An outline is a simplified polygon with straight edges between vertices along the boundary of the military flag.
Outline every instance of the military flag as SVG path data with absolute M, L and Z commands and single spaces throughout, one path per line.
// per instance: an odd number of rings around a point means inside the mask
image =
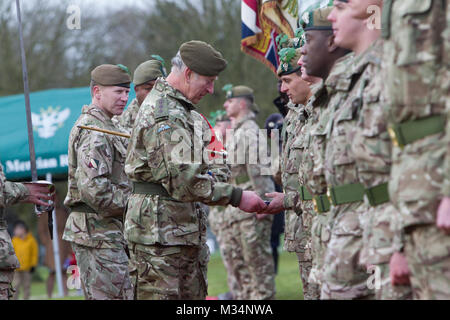
M 278 34 L 267 21 L 260 18 L 262 0 L 242 0 L 241 9 L 242 27 L 241 50 L 245 53 L 260 61 L 268 67 L 275 73 L 279 65 L 278 50 L 275 40 Z

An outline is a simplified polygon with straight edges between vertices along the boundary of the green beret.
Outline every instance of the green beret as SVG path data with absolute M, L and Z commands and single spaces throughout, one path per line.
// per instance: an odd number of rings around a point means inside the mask
M 302 17 L 302 26 L 304 31 L 315 30 L 332 30 L 332 24 L 327 18 L 332 11 L 333 7 L 326 7 L 324 8 L 320 8 L 305 12 Z
M 163 64 L 158 60 L 148 60 L 148 61 L 141 63 L 136 69 L 134 73 L 133 82 L 135 86 L 138 86 L 153 80 L 155 80 L 159 77 L 163 77 L 163 71 L 162 73 Z
M 280 64 L 277 71 L 277 75 L 280 77 L 281 76 L 290 74 L 296 72 L 301 68 L 297 63 L 300 58 L 302 55 L 300 49 L 289 48 L 285 48 L 279 51 L 280 63 Z
M 128 68 L 121 64 L 115 65 L 108 64 L 104 64 L 96 67 L 91 73 L 91 78 L 94 82 L 104 86 L 113 86 L 130 87 L 131 79 L 130 74 Z
M 301 39 L 302 38 L 296 37 L 289 39 L 289 37 L 285 34 L 281 34 L 276 37 L 276 42 L 278 50 L 280 50 L 284 48 L 299 48 L 303 45 Z
M 197 73 L 204 76 L 216 76 L 225 69 L 227 65 L 227 61 L 223 58 L 221 53 L 216 50 L 210 45 L 202 41 L 192 40 L 181 45 L 180 52 L 181 58 L 188 68 Z
M 255 102 L 254 95 L 254 91 L 250 87 L 244 86 L 242 85 L 233 87 L 231 84 L 227 84 L 222 88 L 226 93 L 226 99 L 239 98 L 245 98 L 249 99 L 252 103 L 251 110 L 255 112 L 255 113 L 259 113 L 259 108 Z

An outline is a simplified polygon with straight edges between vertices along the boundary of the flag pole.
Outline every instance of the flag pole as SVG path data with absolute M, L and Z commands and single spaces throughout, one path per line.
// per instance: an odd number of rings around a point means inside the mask
M 35 148 L 33 134 L 32 123 L 30 102 L 29 91 L 28 76 L 26 60 L 23 39 L 23 35 L 21 15 L 20 6 L 19 0 L 16 0 L 17 15 L 19 24 L 19 33 L 21 54 L 22 68 L 24 88 L 25 103 L 28 133 L 29 150 L 30 158 L 30 166 L 32 181 L 38 181 L 36 162 Z
M 21 55 L 22 68 L 24 87 L 24 92 L 27 122 L 28 138 L 30 159 L 30 163 L 31 177 L 33 182 L 37 181 L 38 179 L 36 161 L 35 147 L 33 133 L 32 119 L 31 115 L 30 98 L 27 67 L 26 60 L 23 37 L 22 20 L 21 18 L 20 1 L 16 0 L 16 8 L 18 20 L 20 45 Z M 48 226 L 50 234 L 51 239 L 53 239 L 53 220 L 50 212 L 48 215 Z M 35 212 L 38 213 L 36 206 L 35 207 Z

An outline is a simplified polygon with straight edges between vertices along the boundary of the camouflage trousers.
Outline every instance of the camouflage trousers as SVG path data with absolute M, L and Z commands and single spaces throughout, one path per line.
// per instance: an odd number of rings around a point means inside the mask
M 407 285 L 399 285 L 393 286 L 391 282 L 390 273 L 389 263 L 381 263 L 383 264 L 371 265 L 368 269 L 369 271 L 374 270 L 373 275 L 369 279 L 369 285 L 371 284 L 373 286 L 375 293 L 375 300 L 408 300 L 412 299 L 412 293 L 411 286 Z
M 71 243 L 75 254 L 83 287 L 85 298 L 89 300 L 133 300 L 133 289 L 131 284 L 128 266 L 128 258 L 124 249 L 106 248 L 93 248 Z
M 413 293 L 413 298 L 423 300 L 450 300 L 450 235 L 447 235 L 434 224 L 432 225 L 425 225 L 414 227 L 406 233 L 404 252 L 406 256 L 410 270 L 410 277 Z
M 234 298 L 236 298 L 242 290 L 239 282 L 236 278 L 233 272 L 232 268 L 232 264 L 233 260 L 229 258 L 232 257 L 234 248 L 230 245 L 233 237 L 233 232 L 232 228 L 228 227 L 223 227 L 220 231 L 216 236 L 219 244 L 219 248 L 224 265 L 227 272 L 227 281 L 228 287 Z M 250 277 L 249 273 L 247 277 Z
M 205 300 L 207 293 L 207 264 L 209 260 L 209 250 L 206 245 L 194 246 L 164 246 L 156 244 L 151 246 L 129 243 L 132 262 L 136 268 L 136 272 L 132 275 L 135 291 L 135 299 L 140 300 Z
M 259 220 L 255 217 L 235 222 L 231 225 L 232 233 L 229 239 L 230 245 L 233 249 L 226 253 L 225 259 L 230 261 L 230 267 L 234 277 L 238 283 L 238 292 L 235 298 L 239 300 L 266 300 L 275 298 L 275 273 L 270 240 L 273 217 L 269 216 Z
M 370 299 L 374 298 L 374 291 L 369 289 L 368 284 L 369 275 L 365 267 L 359 263 L 359 255 L 363 246 L 362 231 L 359 220 L 359 215 L 362 213 L 357 210 L 362 206 L 357 203 L 334 206 L 330 214 L 331 237 L 327 247 L 324 260 L 323 277 L 323 282 L 321 294 L 321 299 Z
M 327 224 L 328 220 L 328 213 L 322 213 L 313 215 L 311 225 L 311 245 L 312 267 L 309 275 L 308 282 L 313 285 L 317 285 L 320 289 L 322 285 L 323 274 L 322 273 L 323 267 L 323 263 L 328 242 L 330 238 L 330 231 Z
M 0 300 L 9 300 L 13 298 L 14 292 L 15 291 L 12 286 L 12 282 L 14 277 L 14 270 L 0 270 Z
M 6 222 L 2 219 L 0 219 L 0 300 L 8 300 L 13 297 L 14 290 L 12 286 L 12 282 L 14 277 L 14 270 L 20 266 L 17 258 L 8 232 L 6 228 L 7 227 Z

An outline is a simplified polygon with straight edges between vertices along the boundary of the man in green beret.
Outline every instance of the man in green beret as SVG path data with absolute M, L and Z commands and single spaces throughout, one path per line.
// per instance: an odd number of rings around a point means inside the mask
M 66 224 L 63 239 L 71 243 L 78 265 L 86 299 L 132 299 L 133 291 L 129 276 L 126 244 L 123 234 L 123 214 L 131 189 L 129 181 L 124 171 L 126 149 L 119 137 L 94 131 L 77 128 L 81 125 L 116 131 L 111 118 L 122 113 L 127 103 L 131 79 L 128 70 L 125 66 L 104 64 L 97 67 L 91 72 L 91 90 L 92 100 L 91 104 L 83 107 L 82 112 L 71 131 L 69 139 L 69 147 L 68 192 L 64 203 L 71 211 Z
M 153 87 L 157 78 L 166 76 L 164 65 L 164 60 L 160 57 L 156 55 L 152 55 L 153 59 L 141 63 L 135 70 L 133 80 L 134 88 L 136 96 L 121 115 L 112 117 L 113 123 L 120 129 L 130 135 L 132 130 L 140 105 L 141 106 L 144 100 Z
M 190 41 L 181 45 L 178 53 L 172 60 L 172 69 L 166 80 L 158 77 L 153 89 L 144 101 L 138 113 L 130 141 L 124 170 L 133 183 L 133 190 L 128 203 L 125 222 L 125 234 L 131 250 L 131 259 L 137 270 L 134 280 L 137 299 L 205 299 L 207 291 L 206 263 L 209 254 L 205 255 L 206 215 L 199 202 L 209 205 L 232 205 L 248 212 L 258 212 L 267 206 L 254 192 L 246 191 L 223 182 L 223 176 L 215 174 L 207 156 L 202 159 L 197 159 L 202 150 L 207 154 L 205 147 L 211 142 L 211 135 L 204 141 L 204 135 L 209 132 L 209 127 L 202 115 L 196 111 L 197 105 L 205 95 L 214 93 L 214 83 L 219 73 L 225 69 L 227 63 L 220 53 L 207 43 L 200 41 Z
M 303 150 L 308 143 L 309 133 L 305 131 L 305 125 L 311 110 L 305 107 L 311 95 L 310 83 L 302 79 L 301 67 L 297 63 L 301 56 L 300 48 L 286 48 L 279 51 L 280 61 L 280 66 L 278 70 L 278 76 L 282 82 L 281 91 L 287 94 L 290 100 L 288 105 L 289 111 L 284 123 L 282 134 L 283 145 L 281 160 L 282 181 L 284 193 L 275 193 L 267 196 L 274 198 L 267 210 L 286 210 L 285 221 L 285 249 L 290 252 L 295 252 L 298 258 L 300 273 L 303 285 L 304 300 L 320 299 L 320 291 L 317 284 L 310 284 L 308 280 L 312 265 L 312 257 L 310 248 L 311 236 L 310 230 L 314 212 L 312 198 L 306 188 L 299 183 L 298 174 L 303 155 Z
M 227 231 L 233 233 L 228 238 L 233 249 L 224 256 L 225 264 L 231 266 L 234 278 L 238 280 L 239 284 L 235 299 L 253 300 L 274 299 L 275 295 L 274 270 L 274 263 L 271 251 L 270 240 L 273 217 L 252 215 L 243 212 L 237 208 L 228 207 L 225 211 L 226 219 L 229 226 Z M 252 156 L 258 154 L 258 142 L 259 128 L 255 120 L 256 115 L 259 111 L 252 88 L 242 85 L 233 87 L 229 84 L 223 88 L 226 92 L 226 99 L 224 106 L 228 116 L 232 121 L 234 132 L 232 139 L 228 139 L 226 148 L 229 156 L 227 160 L 231 167 L 231 177 L 234 184 L 245 190 L 253 190 L 261 196 L 274 191 L 274 184 L 269 173 L 265 172 L 267 168 L 258 161 L 255 163 L 250 160 Z

